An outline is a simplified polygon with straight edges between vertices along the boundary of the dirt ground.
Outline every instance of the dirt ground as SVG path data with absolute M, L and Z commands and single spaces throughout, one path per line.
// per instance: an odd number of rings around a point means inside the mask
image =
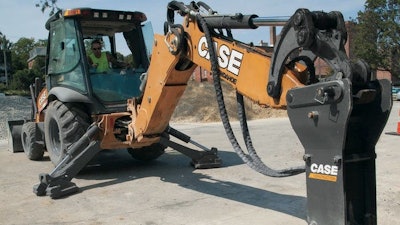
M 113 224 L 146 225 L 242 225 L 247 224 L 296 225 L 307 224 L 307 210 L 306 179 L 304 174 L 283 178 L 267 177 L 253 171 L 234 153 L 220 122 L 214 123 L 177 123 L 172 126 L 190 136 L 199 143 L 209 147 L 217 147 L 224 165 L 220 168 L 201 170 L 194 170 L 189 164 L 189 159 L 171 149 L 158 159 L 150 163 L 145 163 L 134 160 L 126 151 L 104 151 L 91 165 L 86 168 L 73 180 L 80 188 L 80 193 L 60 199 L 54 200 L 48 197 L 37 197 L 32 192 L 33 185 L 38 183 L 38 173 L 49 172 L 54 168 L 47 155 L 43 161 L 29 161 L 23 153 L 12 153 L 8 151 L 6 140 L 0 140 L 0 185 L 2 189 L 0 193 L 0 224 L 31 225 L 59 225 L 63 224 L 102 225 Z M 400 176 L 398 172 L 400 152 L 398 146 L 400 136 L 388 135 L 384 133 L 396 131 L 399 119 L 400 102 L 396 102 L 384 131 L 376 147 L 377 157 L 377 213 L 378 225 L 391 225 L 400 224 L 400 189 L 399 182 Z M 302 159 L 304 149 L 291 128 L 288 118 L 274 118 L 270 119 L 249 121 L 249 125 L 255 146 L 261 158 L 273 168 L 286 168 L 304 163 Z M 233 122 L 234 131 L 240 131 L 238 123 Z
M 83 170 L 73 181 L 81 188 L 79 193 L 57 200 L 46 197 L 37 197 L 32 192 L 33 185 L 38 183 L 38 173 L 49 173 L 54 168 L 46 154 L 44 161 L 29 161 L 23 153 L 10 153 L 6 140 L 0 140 L 0 202 L 0 224 L 36 225 L 49 224 L 84 224 L 99 225 L 106 224 L 161 225 L 206 225 L 280 224 L 291 225 L 306 224 L 307 216 L 306 180 L 304 174 L 286 178 L 275 178 L 267 177 L 255 172 L 242 162 L 233 151 L 220 122 L 207 123 L 211 121 L 220 121 L 215 99 L 215 92 L 211 83 L 195 83 L 191 81 L 174 115 L 172 126 L 190 136 L 199 143 L 209 147 L 217 147 L 224 165 L 219 169 L 195 170 L 189 166 L 189 159 L 171 149 L 157 160 L 147 164 L 133 160 L 126 151 L 104 151 L 95 162 Z M 291 127 L 285 110 L 261 109 L 247 101 L 250 128 L 255 146 L 263 160 L 274 168 L 283 168 L 304 163 L 302 159 L 304 150 Z M 400 224 L 400 191 L 398 170 L 400 153 L 398 147 L 400 136 L 382 134 L 376 147 L 377 157 L 377 206 L 378 224 L 383 225 Z M 388 122 L 383 133 L 396 131 L 399 120 L 400 102 L 395 102 Z M 235 93 L 226 86 L 225 98 L 230 115 L 236 114 Z M 237 121 L 234 125 L 235 132 L 240 132 Z M 264 120 L 256 120 L 256 118 L 270 118 L 281 117 Z M 8 107 L 3 111 L 12 112 Z
M 220 121 L 220 117 L 213 83 L 205 82 L 200 83 L 193 80 L 190 80 L 186 89 L 172 117 L 172 122 L 216 122 Z M 245 97 L 245 100 L 246 113 L 248 120 L 272 118 L 287 117 L 287 113 L 286 110 L 278 109 L 274 109 L 269 107 L 265 108 L 261 107 Z M 237 121 L 237 112 L 236 91 L 228 84 L 222 83 L 223 92 L 227 111 L 230 116 L 231 121 Z

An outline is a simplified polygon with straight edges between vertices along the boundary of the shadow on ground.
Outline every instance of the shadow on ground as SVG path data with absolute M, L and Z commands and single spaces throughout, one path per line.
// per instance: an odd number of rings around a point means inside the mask
M 116 151 L 107 150 L 101 152 L 87 167 L 80 172 L 76 179 L 102 180 L 108 180 L 103 182 L 88 186 L 80 187 L 80 191 L 84 191 L 136 180 L 147 177 L 159 177 L 162 181 L 176 184 L 182 187 L 186 188 L 210 195 L 235 201 L 291 215 L 301 219 L 306 219 L 306 198 L 301 196 L 297 196 L 281 194 L 253 187 L 248 185 L 236 183 L 216 178 L 201 173 L 200 170 L 194 170 L 190 165 L 190 159 L 185 156 L 175 152 L 168 152 L 159 159 L 151 162 L 140 162 L 132 159 L 126 151 L 122 150 Z M 223 162 L 223 168 L 244 164 L 234 152 L 219 151 L 219 155 Z

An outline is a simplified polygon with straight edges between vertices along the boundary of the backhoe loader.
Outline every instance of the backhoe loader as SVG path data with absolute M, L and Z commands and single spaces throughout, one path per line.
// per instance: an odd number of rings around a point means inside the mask
M 222 166 L 217 149 L 205 147 L 169 125 L 172 114 L 195 68 L 200 66 L 212 72 L 222 124 L 235 152 L 253 169 L 265 175 L 275 177 L 285 177 L 305 172 L 307 183 L 307 221 L 309 225 L 336 224 L 377 224 L 376 210 L 375 145 L 387 121 L 391 108 L 391 83 L 387 80 L 377 80 L 364 60 L 350 61 L 344 49 L 347 34 L 342 13 L 334 11 L 329 13 L 299 9 L 286 21 L 272 53 L 261 47 L 244 43 L 234 38 L 232 29 L 256 29 L 262 26 L 274 26 L 278 22 L 274 19 L 238 13 L 226 15 L 219 14 L 203 2 L 186 4 L 172 0 L 167 7 L 167 20 L 164 27 L 164 34 L 150 35 L 145 13 L 89 9 L 62 10 L 48 20 L 46 27 L 50 31 L 47 51 L 46 84 L 42 91 L 40 81 L 32 87 L 33 105 L 34 111 L 32 120 L 23 124 L 21 139 L 24 150 L 31 159 L 39 159 L 46 148 L 56 168 L 51 172 L 38 175 L 40 181 L 34 188 L 35 195 L 56 198 L 77 192 L 78 187 L 71 181 L 88 162 L 102 149 L 128 149 L 135 158 L 151 161 L 161 155 L 166 147 L 170 147 L 190 157 L 195 168 L 208 168 Z M 262 106 L 286 109 L 292 126 L 305 150 L 304 156 L 305 166 L 276 170 L 265 165 L 254 149 L 248 129 L 243 104 L 244 96 Z M 116 33 L 122 33 L 133 56 L 132 68 L 113 68 L 107 73 L 92 72 L 86 59 L 88 54 L 87 41 L 99 39 L 110 48 L 110 53 L 115 55 Z M 229 84 L 237 91 L 238 113 L 247 152 L 242 149 L 232 130 L 224 104 L 221 81 Z M 326 76 L 315 75 L 314 62 L 316 58 L 322 59 L 330 66 L 332 73 Z M 174 138 L 194 145 L 197 149 L 178 143 Z M 175 23 L 175 15 L 183 16 L 182 23 Z

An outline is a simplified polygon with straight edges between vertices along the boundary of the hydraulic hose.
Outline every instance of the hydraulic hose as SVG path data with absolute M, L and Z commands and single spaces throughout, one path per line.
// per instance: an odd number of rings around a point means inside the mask
M 262 174 L 275 174 L 277 178 L 278 177 L 283 176 L 289 176 L 294 175 L 305 172 L 305 167 L 303 166 L 294 167 L 281 170 L 274 170 L 270 168 L 263 163 L 261 159 L 258 155 L 253 145 L 249 131 L 247 121 L 244 104 L 243 95 L 237 92 L 236 94 L 238 106 L 238 117 L 240 122 L 242 133 L 247 150 L 250 156 L 253 160 L 253 163 L 258 165 L 256 167 L 263 171 Z
M 238 155 L 249 167 L 262 174 L 267 176 L 276 177 L 285 177 L 295 175 L 304 172 L 304 168 L 300 167 L 292 168 L 281 170 L 275 170 L 270 168 L 263 163 L 256 153 L 254 148 L 249 134 L 243 106 L 243 96 L 238 98 L 242 98 L 241 104 L 239 101 L 238 103 L 243 107 L 239 107 L 239 111 L 243 135 L 244 135 L 246 145 L 248 149 L 249 153 L 248 155 L 243 151 L 234 134 L 232 128 L 230 124 L 228 115 L 225 106 L 221 84 L 220 77 L 220 70 L 219 72 L 217 57 L 210 33 L 210 31 L 204 18 L 199 14 L 196 15 L 197 20 L 202 28 L 206 38 L 209 50 L 211 66 L 218 105 L 222 122 L 229 140 L 232 145 L 234 150 Z

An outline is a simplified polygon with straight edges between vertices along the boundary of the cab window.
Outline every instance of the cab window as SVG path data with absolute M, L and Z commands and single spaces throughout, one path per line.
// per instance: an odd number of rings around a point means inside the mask
M 63 19 L 51 23 L 49 38 L 50 40 L 49 51 L 48 72 L 53 86 L 60 86 L 65 85 L 82 91 L 86 90 L 84 79 L 82 75 L 82 69 L 79 65 L 80 59 L 80 55 L 77 36 L 76 33 L 75 24 L 73 20 L 61 20 Z

